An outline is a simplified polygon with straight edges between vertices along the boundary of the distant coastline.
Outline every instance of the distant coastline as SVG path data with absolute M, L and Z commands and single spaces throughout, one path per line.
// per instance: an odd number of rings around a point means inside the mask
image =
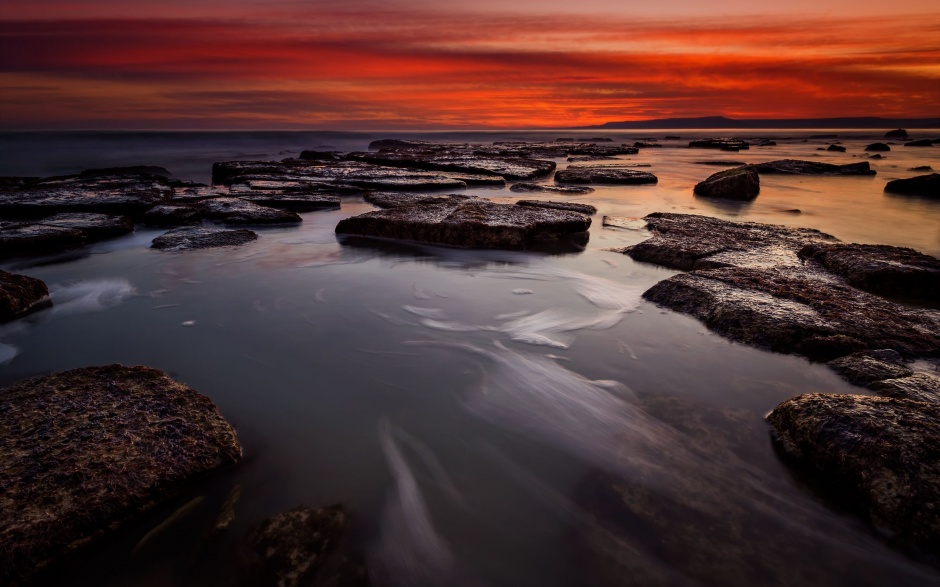
M 881 129 L 900 128 L 911 129 L 940 128 L 940 118 L 891 118 L 869 117 L 817 118 L 791 119 L 733 119 L 721 116 L 708 116 L 710 117 L 653 119 L 647 120 L 610 122 L 599 125 L 572 127 L 572 129 Z

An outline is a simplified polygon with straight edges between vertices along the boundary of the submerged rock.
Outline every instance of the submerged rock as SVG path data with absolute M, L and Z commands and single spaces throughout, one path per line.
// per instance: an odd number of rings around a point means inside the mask
M 531 200 L 518 200 L 515 205 L 524 206 L 530 206 L 562 210 L 568 210 L 588 215 L 594 215 L 598 210 L 592 205 L 578 203 Z
M 929 139 L 923 139 L 921 140 L 912 141 L 904 143 L 904 146 L 907 147 L 913 146 L 914 147 L 929 147 L 933 146 L 933 141 Z
M 776 174 L 815 175 L 874 175 L 878 172 L 871 170 L 869 162 L 862 162 L 840 165 L 811 161 L 787 159 L 755 164 L 759 173 Z
M 567 195 L 581 195 L 593 193 L 595 191 L 593 188 L 585 186 L 561 186 L 544 184 L 526 183 L 517 183 L 510 186 L 510 191 L 520 193 L 551 193 Z
M 697 184 L 693 192 L 700 196 L 738 200 L 752 200 L 759 194 L 760 188 L 759 176 L 755 167 L 751 165 L 747 165 L 740 167 L 719 172 L 710 176 L 705 180 Z
M 848 283 L 860 289 L 881 295 L 900 296 L 911 299 L 920 299 L 940 305 L 940 260 L 911 249 L 884 245 L 828 243 L 812 243 L 802 248 L 798 253 L 800 259 L 811 259 L 829 271 L 846 279 Z
M 885 186 L 884 191 L 893 193 L 922 196 L 936 198 L 940 198 L 940 173 L 932 173 L 932 174 L 902 179 L 898 179 L 890 181 Z
M 502 249 L 527 249 L 539 243 L 554 242 L 565 236 L 585 232 L 592 222 L 588 216 L 569 211 L 491 203 L 487 201 L 462 201 L 456 200 L 443 203 L 403 206 L 371 212 L 342 220 L 336 227 L 336 233 L 410 240 L 467 248 Z
M 20 317 L 43 306 L 48 300 L 48 288 L 44 282 L 36 278 L 7 272 L 0 270 L 0 324 Z
M 345 545 L 350 529 L 349 518 L 340 505 L 315 509 L 299 507 L 266 519 L 251 529 L 240 546 L 241 553 L 240 570 L 236 584 L 263 587 L 365 587 L 370 584 L 367 568 L 361 555 L 346 552 Z
M 767 418 L 774 429 L 776 442 L 783 454 L 811 477 L 825 494 L 837 496 L 841 505 L 862 512 L 874 526 L 889 530 L 897 543 L 916 547 L 934 555 L 940 554 L 940 405 L 901 399 L 846 395 L 807 394 L 786 401 L 775 408 Z
M 0 391 L 0 478 L 0 580 L 5 583 L 28 578 L 49 564 L 185 490 L 194 481 L 218 469 L 237 463 L 242 454 L 234 431 L 209 399 L 151 367 L 110 365 L 61 372 L 22 381 Z
M 290 224 L 302 222 L 302 218 L 294 212 L 276 209 L 265 206 L 258 205 L 240 198 L 215 198 L 200 202 L 195 205 L 207 218 L 223 222 L 227 224 Z
M 866 146 L 863 150 L 870 152 L 887 152 L 891 150 L 889 145 L 882 143 L 873 143 Z
M 658 178 L 652 173 L 615 167 L 590 166 L 570 167 L 555 174 L 555 182 L 562 184 L 568 183 L 575 184 L 611 184 L 628 185 L 657 183 Z
M 79 175 L 44 178 L 20 183 L 13 187 L 0 187 L 0 216 L 47 216 L 60 212 L 91 212 L 137 216 L 157 204 L 162 203 L 172 196 L 173 188 L 165 178 L 148 174 L 102 175 L 85 176 Z
M 721 138 L 717 139 L 704 139 L 691 141 L 688 146 L 691 148 L 705 148 L 727 150 L 734 150 L 749 149 L 749 143 L 745 140 L 726 138 Z
M 174 229 L 152 240 L 152 248 L 165 251 L 179 251 L 241 245 L 258 239 L 257 233 L 247 229 L 230 230 L 202 227 L 185 227 Z

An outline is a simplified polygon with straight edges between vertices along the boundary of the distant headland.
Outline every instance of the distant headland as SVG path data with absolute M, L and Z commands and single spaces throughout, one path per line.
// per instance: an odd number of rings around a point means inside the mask
M 722 116 L 707 116 L 709 117 L 652 119 L 648 120 L 611 122 L 599 125 L 576 127 L 587 129 L 757 129 L 795 129 L 799 128 L 852 129 L 915 128 L 940 128 L 940 118 L 891 118 L 869 117 L 815 118 L 791 119 L 733 119 Z

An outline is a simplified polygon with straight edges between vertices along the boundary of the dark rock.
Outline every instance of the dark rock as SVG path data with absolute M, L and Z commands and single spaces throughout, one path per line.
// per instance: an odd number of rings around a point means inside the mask
M 726 138 L 721 138 L 717 139 L 710 139 L 694 140 L 690 142 L 688 146 L 691 148 L 705 148 L 725 150 L 730 149 L 734 149 L 738 150 L 745 149 L 749 149 L 749 143 L 743 140 Z
M 720 160 L 715 160 L 713 161 L 698 161 L 694 164 L 704 165 L 723 166 L 742 166 L 747 164 L 742 161 Z
M 889 139 L 907 139 L 909 135 L 906 130 L 902 129 L 896 129 L 886 133 L 884 138 Z
M 608 145 L 580 144 L 568 148 L 568 153 L 572 155 L 594 156 L 597 157 L 603 156 L 632 155 L 636 154 L 640 151 L 635 147 L 623 145 L 619 146 Z
M 9 321 L 18 318 L 44 306 L 48 301 L 48 290 L 46 284 L 41 280 L 31 277 L 7 272 L 0 270 L 0 323 Z
M 550 174 L 555 168 L 555 162 L 518 157 L 508 157 L 494 158 L 477 155 L 465 149 L 444 150 L 439 148 L 423 149 L 402 149 L 381 151 L 377 153 L 367 152 L 350 153 L 346 155 L 347 160 L 361 161 L 377 165 L 418 169 L 432 171 L 449 171 L 463 173 L 500 176 L 510 180 L 530 180 Z
M 608 137 L 594 137 L 586 140 L 586 142 L 594 143 L 603 142 L 613 142 L 613 139 Z
M 893 193 L 922 196 L 934 198 L 940 198 L 940 174 L 936 173 L 931 174 L 902 179 L 898 179 L 890 181 L 885 186 L 884 191 Z
M 588 216 L 568 211 L 500 204 L 483 201 L 455 202 L 439 204 L 406 206 L 371 212 L 342 220 L 336 227 L 336 233 L 410 240 L 468 248 L 501 249 L 526 249 L 543 242 L 555 242 L 568 235 L 585 232 L 592 222 Z
M 900 296 L 910 299 L 919 299 L 940 303 L 940 260 L 912 249 L 883 245 L 828 243 L 812 243 L 803 247 L 798 254 L 801 259 L 811 259 L 829 271 L 844 278 L 850 284 L 860 289 L 881 295 Z
M 258 205 L 301 213 L 321 210 L 336 209 L 341 208 L 341 201 L 338 195 L 322 193 L 292 193 L 263 192 L 259 193 L 238 194 L 238 198 Z
M 886 152 L 891 150 L 889 145 L 882 143 L 872 143 L 865 147 L 864 151 L 877 152 Z
M 933 141 L 929 139 L 923 139 L 921 140 L 912 141 L 904 143 L 904 147 L 908 147 L 912 146 L 917 147 L 929 147 L 933 146 Z
M 539 201 L 540 200 L 518 200 L 515 205 L 524 206 L 531 206 L 538 207 L 561 210 L 567 210 L 577 212 L 582 214 L 591 215 L 595 214 L 597 210 L 594 206 L 585 204 L 569 202 Z
M 920 166 L 909 168 L 908 171 L 933 171 L 932 167 L 928 165 L 923 165 L 925 166 Z
M 184 491 L 192 482 L 220 468 L 235 464 L 242 454 L 234 431 L 210 400 L 153 368 L 112 365 L 71 370 L 26 380 L 0 391 L 0 487 L 0 583 L 24 580 L 52 562 Z
M 61 213 L 43 219 L 35 223 L 41 225 L 82 231 L 86 236 L 87 242 L 103 240 L 123 235 L 133 231 L 133 221 L 127 217 L 102 214 L 73 212 L 74 213 Z
M 240 546 L 242 555 L 237 585 L 257 587 L 364 587 L 370 584 L 368 573 L 363 558 L 356 553 L 346 552 L 345 544 L 350 530 L 349 518 L 340 505 L 316 509 L 298 507 L 265 520 L 251 529 Z
M 141 223 L 152 226 L 179 226 L 197 224 L 202 221 L 205 216 L 204 211 L 199 208 L 189 205 L 164 204 L 156 206 L 147 211 L 141 218 Z
M 880 160 L 885 158 L 880 154 L 876 154 L 871 156 L 868 158 L 875 160 Z
M 510 186 L 510 191 L 520 193 L 550 193 L 568 195 L 581 195 L 593 193 L 595 189 L 585 186 L 561 186 L 544 184 L 526 183 L 517 183 Z
M 72 212 L 58 214 L 33 222 L 10 222 L 0 223 L 0 256 L 14 256 L 62 251 L 89 243 L 126 234 L 133 230 L 133 222 L 127 217 L 93 213 Z
M 940 555 L 940 405 L 900 399 L 846 395 L 807 394 L 789 400 L 776 407 L 768 417 L 781 452 L 817 482 L 825 494 L 838 495 L 841 504 L 861 512 L 876 527 L 891 530 L 895 542 L 919 548 L 933 555 Z
M 701 196 L 719 198 L 739 200 L 751 200 L 757 197 L 760 190 L 759 176 L 755 167 L 750 165 L 740 167 L 718 172 L 710 176 L 705 180 L 697 184 L 694 189 L 694 193 Z
M 164 167 L 139 165 L 137 166 L 117 167 L 85 170 L 80 173 L 80 177 L 88 178 L 92 178 L 114 176 L 136 176 L 147 175 L 170 178 L 174 175 Z
M 227 224 L 290 224 L 302 222 L 302 218 L 293 212 L 261 206 L 239 198 L 216 198 L 202 201 L 195 205 L 207 218 L 223 222 Z
M 817 134 L 815 135 L 810 135 L 809 138 L 812 139 L 834 139 L 838 138 L 838 134 Z
M 0 188 L 0 216 L 47 216 L 60 212 L 93 212 L 136 216 L 173 196 L 173 190 L 166 179 L 158 176 L 141 174 L 137 175 L 116 175 L 84 177 L 80 175 L 46 178 L 16 187 Z
M 634 143 L 634 147 L 642 149 L 643 148 L 661 148 L 662 146 L 661 144 L 649 142 L 638 142 L 640 141 Z
M 330 151 L 303 150 L 298 157 L 300 160 L 317 161 L 336 161 L 340 159 L 340 157 L 338 153 Z
M 872 383 L 868 386 L 879 394 L 895 398 L 936 403 L 940 404 L 940 378 L 934 376 L 927 373 L 915 373 L 905 377 L 883 379 Z
M 563 184 L 567 183 L 576 184 L 611 184 L 628 185 L 657 183 L 658 178 L 651 173 L 614 167 L 595 167 L 586 166 L 582 167 L 570 167 L 555 174 L 555 182 Z
M 682 138 L 679 136 L 671 135 L 667 135 L 665 138 L 665 140 L 679 140 Z
M 888 361 L 872 356 L 870 352 L 862 352 L 839 358 L 829 362 L 827 365 L 852 384 L 866 387 L 873 383 L 887 379 L 897 379 L 911 376 L 914 372 L 904 364 L 897 361 Z
M 466 187 L 469 181 L 477 185 L 505 184 L 503 178 L 476 174 L 437 173 L 377 165 L 356 161 L 320 162 L 289 159 L 281 162 L 226 162 L 213 164 L 213 183 L 226 185 L 245 184 L 251 189 L 257 189 L 261 182 L 278 182 L 278 189 L 285 189 L 284 182 L 292 183 L 297 190 L 308 189 L 312 186 L 331 186 L 335 188 L 342 186 L 352 186 L 364 189 L 415 191 L 432 190 L 459 189 Z
M 555 139 L 555 142 L 562 143 L 571 143 L 575 142 L 575 138 L 570 138 L 566 137 L 564 138 L 559 138 Z
M 814 175 L 875 175 L 877 171 L 871 170 L 868 162 L 863 162 L 841 165 L 837 165 L 826 163 L 787 159 L 755 164 L 759 173 L 779 174 Z
M 421 205 L 452 203 L 457 204 L 471 200 L 476 200 L 477 198 L 473 196 L 454 194 L 411 194 L 395 192 L 368 192 L 363 197 L 366 202 L 383 209 Z
M 172 230 L 152 240 L 152 248 L 160 250 L 174 252 L 178 251 L 240 245 L 253 241 L 258 238 L 256 233 L 247 229 L 229 230 L 201 227 L 185 227 Z
M 604 156 L 575 156 L 573 157 L 568 157 L 567 160 L 570 163 L 578 163 L 598 161 L 619 161 L 618 157 Z
M 843 146 L 834 144 L 830 144 L 826 150 L 832 152 L 845 152 L 846 148 Z
M 767 139 L 758 139 L 753 145 L 759 147 L 764 147 L 777 146 L 777 143 L 775 141 Z

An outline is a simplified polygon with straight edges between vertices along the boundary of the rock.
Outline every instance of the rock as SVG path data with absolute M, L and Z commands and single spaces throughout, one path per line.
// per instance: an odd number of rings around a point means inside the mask
M 290 224 L 302 222 L 302 218 L 293 212 L 261 206 L 239 198 L 216 198 L 202 201 L 195 205 L 207 218 L 223 222 L 227 224 Z
M 628 185 L 657 183 L 658 178 L 651 173 L 614 167 L 597 167 L 586 166 L 582 167 L 570 167 L 555 174 L 555 182 L 562 184 L 568 183 L 575 184 L 611 184 Z
M 934 198 L 940 198 L 940 174 L 936 173 L 913 177 L 912 178 L 898 179 L 890 181 L 885 186 L 884 191 L 893 193 L 922 196 Z
M 777 146 L 777 143 L 775 141 L 768 139 L 758 139 L 753 145 L 759 147 L 764 147 Z
M 210 400 L 151 367 L 111 365 L 71 370 L 25 380 L 0 391 L 0 476 L 0 583 L 25 580 L 44 567 L 159 504 L 180 494 L 199 478 L 237 462 L 242 454 L 234 431 Z
M 874 160 L 878 160 L 885 159 L 881 154 L 877 154 L 869 156 L 870 159 Z
M 613 142 L 613 139 L 608 137 L 595 137 L 591 138 L 589 138 L 586 142 L 594 143 L 601 142 Z
M 598 161 L 619 161 L 618 157 L 606 156 L 575 156 L 567 158 L 567 162 L 572 163 L 578 163 Z
M 241 245 L 258 239 L 257 233 L 247 229 L 229 230 L 201 227 L 185 227 L 174 229 L 152 240 L 152 248 L 160 250 L 174 252 L 179 251 Z
M 905 378 L 911 376 L 914 372 L 904 364 L 897 361 L 888 361 L 872 356 L 870 352 L 861 352 L 839 358 L 829 362 L 827 365 L 852 384 L 866 387 L 873 383 L 887 379 Z
M 405 206 L 371 212 L 342 220 L 336 227 L 336 233 L 410 240 L 467 248 L 500 249 L 527 249 L 539 243 L 555 242 L 569 235 L 586 232 L 592 222 L 588 216 L 568 211 L 501 204 L 484 201 L 454 201 L 445 203 Z
M 750 165 L 740 167 L 718 172 L 710 176 L 705 180 L 697 184 L 694 189 L 694 193 L 700 196 L 739 200 L 751 200 L 757 197 L 760 190 L 759 176 L 755 167 Z
M 197 224 L 202 221 L 205 216 L 204 211 L 199 208 L 189 205 L 164 204 L 156 206 L 147 211 L 141 218 L 141 223 L 152 226 L 179 226 Z
M 889 145 L 882 143 L 872 143 L 864 148 L 865 151 L 874 152 L 886 152 L 891 150 Z
M 828 243 L 813 243 L 805 246 L 797 253 L 800 258 L 813 260 L 829 271 L 844 278 L 852 286 L 880 295 L 897 296 L 940 304 L 940 260 L 912 249 L 883 245 Z
M 919 548 L 935 556 L 940 554 L 940 405 L 900 399 L 846 395 L 807 394 L 789 400 L 776 407 L 767 418 L 774 429 L 776 442 L 783 454 L 816 481 L 824 493 L 837 496 L 841 505 L 859 511 L 876 527 L 890 530 L 896 543 Z
M 299 213 L 341 208 L 341 202 L 339 196 L 331 194 L 317 193 L 304 194 L 300 193 L 263 193 L 239 194 L 237 198 L 267 207 L 293 211 Z
M 925 166 L 920 166 L 909 168 L 908 171 L 933 171 L 932 167 L 928 165 L 923 165 Z
M 300 160 L 317 161 L 334 161 L 341 160 L 339 154 L 333 151 L 303 150 L 298 157 Z
M 640 149 L 645 148 L 660 148 L 663 146 L 657 143 L 651 142 L 641 142 L 637 141 L 639 142 L 635 142 L 633 146 Z
M 594 206 L 585 204 L 569 202 L 539 201 L 540 200 L 518 200 L 515 205 L 524 206 L 532 206 L 553 209 L 574 211 L 582 214 L 591 215 L 595 214 L 597 210 Z
M 787 159 L 755 164 L 759 173 L 778 174 L 813 175 L 875 175 L 877 171 L 871 170 L 868 161 L 842 165 L 837 165 L 826 163 Z
M 602 217 L 602 226 L 618 228 L 630 230 L 643 230 L 646 228 L 647 224 L 646 220 L 641 218 L 619 217 L 605 216 Z
M 529 183 L 515 183 L 510 187 L 510 191 L 520 193 L 550 193 L 568 195 L 582 195 L 592 193 L 595 191 L 593 188 L 585 186 L 563 186 Z
M 810 135 L 809 138 L 812 139 L 834 139 L 838 138 L 838 134 L 816 134 L 814 135 Z
M 846 148 L 843 146 L 834 144 L 830 144 L 826 150 L 830 152 L 846 152 Z
M 665 135 L 665 140 L 680 140 L 681 138 L 680 136 L 672 135 L 667 135 L 666 137 Z
M 495 158 L 478 155 L 466 149 L 441 149 L 436 146 L 432 148 L 425 147 L 408 149 L 382 150 L 377 153 L 367 152 L 350 153 L 346 155 L 347 160 L 362 161 L 378 165 L 409 168 L 433 171 L 451 171 L 470 174 L 497 175 L 509 180 L 530 180 L 550 174 L 555 168 L 555 162 L 518 157 L 507 157 Z
M 703 165 L 724 166 L 743 166 L 747 164 L 742 161 L 720 160 L 714 160 L 712 161 L 696 161 L 695 164 Z
M 688 146 L 691 148 L 705 148 L 726 150 L 731 149 L 739 150 L 744 149 L 749 149 L 749 143 L 740 139 L 722 138 L 717 139 L 710 139 L 694 140 L 690 142 Z
M 36 224 L 62 228 L 79 230 L 85 234 L 87 242 L 92 242 L 117 237 L 133 231 L 133 222 L 129 217 L 92 213 L 84 213 L 74 212 L 72 213 L 61 213 L 39 220 Z
M 0 216 L 6 217 L 17 216 L 43 217 L 60 212 L 90 212 L 137 216 L 155 205 L 162 203 L 172 196 L 173 189 L 165 178 L 146 174 L 81 176 L 77 175 L 45 178 L 21 183 L 17 187 L 0 187 Z
M 940 404 L 940 378 L 926 373 L 915 373 L 905 377 L 883 379 L 868 385 L 871 389 L 882 395 L 895 398 L 936 403 Z
M 10 222 L 0 223 L 0 256 L 12 256 L 56 252 L 80 246 L 88 243 L 115 237 L 131 232 L 133 228 L 133 222 L 127 217 L 93 213 L 72 212 L 57 214 L 37 221 L 27 222 Z
M 929 147 L 933 146 L 933 141 L 929 139 L 923 139 L 921 140 L 912 141 L 904 143 L 904 147 L 912 147 L 910 146 L 919 147 Z
M 640 151 L 635 147 L 623 145 L 619 146 L 608 145 L 583 144 L 573 146 L 568 148 L 568 153 L 572 155 L 595 156 L 593 157 L 624 155 L 634 155 Z
M 251 529 L 240 546 L 242 554 L 237 585 L 270 587 L 364 587 L 370 584 L 367 568 L 361 555 L 346 552 L 345 545 L 350 529 L 349 518 L 340 505 L 316 509 L 298 507 L 265 520 Z
M 889 139 L 907 139 L 909 135 L 906 130 L 902 129 L 896 129 L 886 133 L 884 138 Z
M 137 166 L 115 167 L 109 168 L 91 169 L 80 172 L 79 177 L 92 178 L 114 176 L 130 176 L 132 177 L 144 175 L 156 176 L 164 178 L 169 178 L 173 177 L 172 172 L 165 168 L 160 166 L 151 166 L 139 165 Z
M 363 197 L 365 201 L 380 208 L 393 208 L 419 205 L 453 203 L 457 204 L 471 200 L 476 200 L 477 197 L 457 194 L 448 194 L 444 195 L 436 194 L 412 194 L 393 192 L 368 192 Z
M 564 137 L 563 138 L 559 138 L 555 139 L 555 142 L 562 143 L 571 143 L 575 142 L 575 138 Z
M 15 274 L 0 270 L 0 324 L 18 318 L 44 306 L 48 301 L 48 289 L 45 283 L 38 279 L 23 275 Z

